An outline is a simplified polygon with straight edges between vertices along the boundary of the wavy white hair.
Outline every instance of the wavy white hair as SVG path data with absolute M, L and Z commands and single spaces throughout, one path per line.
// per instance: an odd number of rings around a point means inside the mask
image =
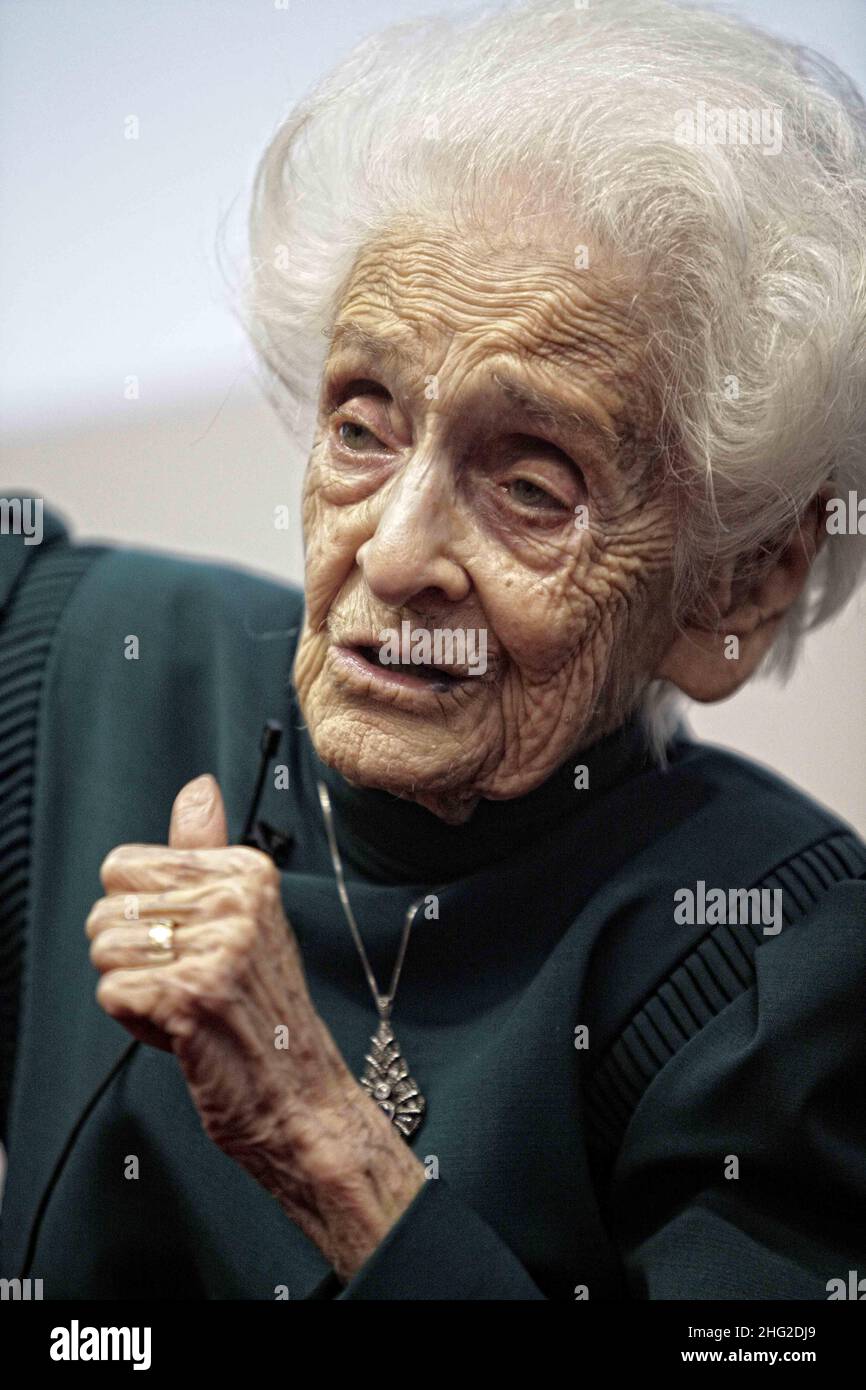
M 718 562 L 733 557 L 754 569 L 777 553 L 820 488 L 866 493 L 866 125 L 861 98 L 849 80 L 827 60 L 724 15 L 660 0 L 592 0 L 586 5 L 524 0 L 457 17 L 434 17 L 389 28 L 364 42 L 280 125 L 257 170 L 250 222 L 252 263 L 243 298 L 245 321 L 264 366 L 267 386 L 301 451 L 308 449 L 329 331 L 357 253 L 368 240 L 407 217 L 429 225 L 509 230 L 553 209 L 559 250 L 581 243 L 612 248 L 634 272 L 635 306 L 646 329 L 654 391 L 661 406 L 659 457 L 680 486 L 683 503 L 675 563 L 675 617 L 686 612 Z M 856 585 L 866 553 L 866 536 L 828 537 L 802 596 L 787 616 L 764 668 L 788 676 L 803 633 L 836 613 Z M 776 152 L 763 143 L 686 143 L 683 112 L 774 113 L 783 137 Z M 671 688 L 655 681 L 644 694 L 643 715 L 657 748 L 664 748 L 673 709 Z

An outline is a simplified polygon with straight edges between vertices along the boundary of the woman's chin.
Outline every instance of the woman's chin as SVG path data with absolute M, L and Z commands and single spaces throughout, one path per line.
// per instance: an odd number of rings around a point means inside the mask
M 318 757 L 353 785 L 382 791 L 418 802 L 448 820 L 464 820 L 480 794 L 474 789 L 478 764 L 468 762 L 465 746 L 461 748 L 440 733 L 429 741 L 383 728 L 382 718 L 373 720 L 357 714 L 341 714 L 332 710 L 320 720 L 306 717 L 307 729 Z

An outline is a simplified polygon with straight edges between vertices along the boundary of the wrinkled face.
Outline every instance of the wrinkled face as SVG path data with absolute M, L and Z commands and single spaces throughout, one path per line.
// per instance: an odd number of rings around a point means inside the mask
M 512 798 L 531 791 L 566 759 L 618 726 L 655 670 L 673 634 L 669 614 L 674 511 L 648 460 L 658 420 L 642 372 L 642 344 L 629 317 L 629 295 L 601 270 L 574 269 L 563 255 L 482 247 L 417 233 L 388 236 L 359 256 L 339 311 L 323 378 L 318 427 L 305 483 L 306 615 L 294 675 L 308 728 L 319 755 L 351 781 L 414 798 L 451 822 L 465 819 L 479 797 Z

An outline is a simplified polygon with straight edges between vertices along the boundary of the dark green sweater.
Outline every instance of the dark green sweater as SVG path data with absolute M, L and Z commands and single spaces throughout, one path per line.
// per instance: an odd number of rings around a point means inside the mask
M 289 671 L 303 604 L 297 590 L 219 566 L 106 547 L 76 548 L 54 518 L 40 547 L 0 539 L 1 998 L 7 1071 L 15 1069 L 5 1134 L 9 1155 L 0 1273 L 43 1278 L 45 1298 L 229 1298 L 320 1297 L 404 1299 L 826 1298 L 827 1282 L 865 1265 L 866 850 L 846 825 L 779 779 L 740 758 L 678 737 L 667 770 L 655 766 L 630 724 L 578 760 L 589 765 L 589 790 L 576 790 L 570 766 L 525 799 L 481 804 L 467 826 L 449 828 L 415 805 L 349 786 L 318 764 L 294 702 Z M 394 1028 L 429 1105 L 413 1145 L 430 1179 L 378 1250 L 345 1290 L 271 1197 L 207 1139 L 172 1056 L 135 1047 L 103 1090 L 99 1086 L 128 1048 L 128 1034 L 98 1009 L 83 922 L 101 890 L 98 869 L 109 848 L 126 841 L 165 842 L 172 797 L 191 776 L 211 770 L 223 786 L 233 840 L 239 837 L 255 777 L 261 726 L 270 717 L 287 726 L 277 760 L 290 768 L 287 791 L 268 779 L 260 816 L 291 839 L 282 897 L 303 953 L 313 1000 L 349 1063 L 359 1074 L 376 1020 L 362 970 L 340 909 L 315 792 L 315 776 L 327 775 L 355 913 L 379 978 L 388 978 L 407 905 L 419 892 L 436 895 L 438 915 L 417 918 L 395 1007 Z M 673 894 L 702 880 L 709 887 L 781 889 L 785 924 L 776 936 L 755 925 L 677 924 Z M 139 638 L 139 660 L 123 656 L 131 634 Z M 129 1155 L 139 1158 L 139 1178 L 125 1177 Z M 574 1046 L 583 1025 L 590 1045 Z

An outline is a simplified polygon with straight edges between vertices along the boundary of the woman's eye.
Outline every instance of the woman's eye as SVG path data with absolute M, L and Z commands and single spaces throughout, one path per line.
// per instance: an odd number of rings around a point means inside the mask
M 380 449 L 384 447 L 379 439 L 366 427 L 354 421 L 346 420 L 339 425 L 338 433 L 340 440 L 348 449 L 358 452 Z
M 538 510 L 564 510 L 563 504 L 559 500 L 539 486 L 527 479 L 519 478 L 511 481 L 506 487 L 510 497 L 523 506 Z

